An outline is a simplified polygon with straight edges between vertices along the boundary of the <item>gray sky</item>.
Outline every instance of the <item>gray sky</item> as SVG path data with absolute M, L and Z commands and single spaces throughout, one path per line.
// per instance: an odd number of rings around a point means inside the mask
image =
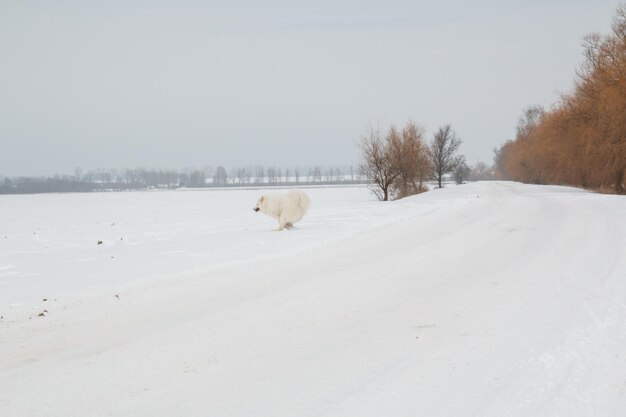
M 572 87 L 576 69 L 582 60 L 581 38 L 589 31 L 608 32 L 617 2 L 605 0 L 440 1 L 383 0 L 379 1 L 143 1 L 0 1 L 0 176 L 71 173 L 76 165 L 84 169 L 133 167 L 242 166 L 257 163 L 280 166 L 350 164 L 359 161 L 355 143 L 371 124 L 403 124 L 410 118 L 427 129 L 429 141 L 435 128 L 449 122 L 463 141 L 461 150 L 471 164 L 479 160 L 491 163 L 492 149 L 513 136 L 518 117 L 531 104 L 550 105 Z

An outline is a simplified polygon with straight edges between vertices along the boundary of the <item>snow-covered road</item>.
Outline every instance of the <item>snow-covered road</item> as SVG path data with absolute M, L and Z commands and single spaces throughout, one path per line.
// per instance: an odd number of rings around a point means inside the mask
M 317 416 L 356 417 L 377 416 L 623 416 L 626 401 L 626 199 L 562 187 L 533 186 L 502 182 L 469 184 L 434 191 L 393 203 L 372 203 L 364 189 L 310 190 L 314 206 L 297 231 L 270 232 L 273 221 L 252 216 L 251 208 L 258 191 L 234 191 L 217 199 L 208 192 L 187 192 L 72 196 L 85 201 L 85 211 L 72 215 L 75 205 L 56 195 L 57 212 L 42 220 L 37 210 L 25 213 L 19 200 L 2 199 L 2 209 L 14 214 L 0 220 L 6 237 L 0 258 L 0 312 L 0 416 Z M 111 199 L 135 199 L 133 214 L 121 215 Z M 216 210 L 208 217 L 198 206 L 203 199 Z M 82 282 L 79 275 L 91 269 L 95 276 Z M 38 196 L 49 210 L 49 196 Z M 48 309 L 45 318 L 35 314 Z

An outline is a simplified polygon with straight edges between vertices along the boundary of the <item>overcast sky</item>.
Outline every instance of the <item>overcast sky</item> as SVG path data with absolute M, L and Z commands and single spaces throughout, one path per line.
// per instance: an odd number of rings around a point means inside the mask
M 513 136 L 517 120 L 525 107 L 535 104 L 550 105 L 571 88 L 582 57 L 581 37 L 592 31 L 608 32 L 617 2 L 608 0 L 434 1 L 387 0 L 375 1 L 139 1 L 0 1 L 0 175 L 42 175 L 73 172 L 73 168 L 163 167 L 273 165 L 344 165 L 359 161 L 355 143 L 370 125 L 404 124 L 409 118 L 427 129 L 429 141 L 435 128 L 449 122 L 464 142 L 460 150 L 472 164 L 479 160 L 491 163 L 492 149 Z

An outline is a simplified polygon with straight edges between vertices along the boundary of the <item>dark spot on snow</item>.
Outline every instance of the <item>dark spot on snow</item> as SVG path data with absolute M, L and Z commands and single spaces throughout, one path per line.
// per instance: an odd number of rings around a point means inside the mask
M 116 294 L 115 297 L 119 299 L 120 298 L 118 294 Z
M 40 317 L 42 317 L 46 315 L 44 314 L 46 313 L 42 312 L 37 315 Z
M 43 301 L 44 302 L 48 301 L 48 299 L 46 298 L 44 298 Z
M 103 243 L 103 241 L 99 240 L 97 241 L 97 245 L 99 245 Z

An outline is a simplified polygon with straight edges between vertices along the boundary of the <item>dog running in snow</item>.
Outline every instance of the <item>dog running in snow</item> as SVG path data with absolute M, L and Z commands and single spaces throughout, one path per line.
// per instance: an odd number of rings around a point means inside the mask
M 285 193 L 277 194 L 266 194 L 261 196 L 258 200 L 256 206 L 252 209 L 256 212 L 260 212 L 278 220 L 279 226 L 272 230 L 279 231 L 286 229 L 291 229 L 306 213 L 310 205 L 310 198 L 302 191 L 297 190 Z

